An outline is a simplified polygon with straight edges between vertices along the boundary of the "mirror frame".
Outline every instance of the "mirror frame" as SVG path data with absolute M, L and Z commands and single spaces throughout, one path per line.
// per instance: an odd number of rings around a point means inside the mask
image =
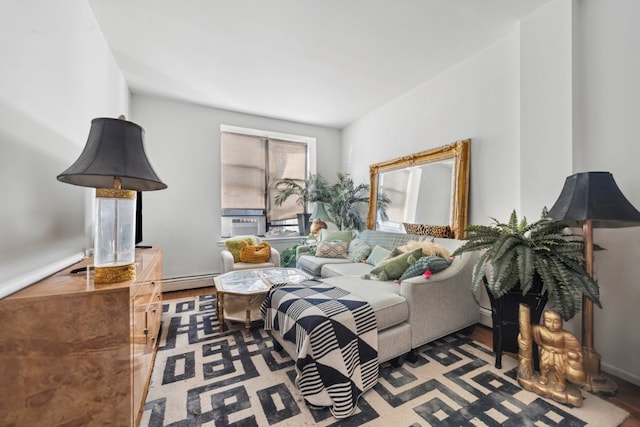
M 367 229 L 375 229 L 377 213 L 378 179 L 380 173 L 436 162 L 441 160 L 454 159 L 453 188 L 450 225 L 456 239 L 464 238 L 467 224 L 468 212 L 469 176 L 470 154 L 470 139 L 465 139 L 447 145 L 386 161 L 370 165 L 370 199 L 367 222 Z

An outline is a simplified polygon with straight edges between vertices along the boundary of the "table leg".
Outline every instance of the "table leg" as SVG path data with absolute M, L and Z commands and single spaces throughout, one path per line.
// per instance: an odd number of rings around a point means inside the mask
M 245 308 L 246 312 L 245 325 L 245 335 L 246 337 L 250 337 L 251 317 L 251 297 L 247 295 L 246 300 L 246 304 Z
M 217 292 L 217 310 L 219 325 L 219 332 L 223 332 L 224 330 L 224 299 L 223 295 L 225 294 L 219 292 L 218 294 Z

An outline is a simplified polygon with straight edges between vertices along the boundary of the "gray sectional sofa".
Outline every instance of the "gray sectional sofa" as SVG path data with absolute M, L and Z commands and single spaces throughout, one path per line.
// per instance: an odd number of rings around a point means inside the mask
M 375 267 L 363 262 L 356 262 L 343 258 L 326 258 L 310 255 L 310 246 L 300 246 L 297 250 L 297 267 L 323 281 L 344 289 L 368 301 L 375 312 L 379 332 L 378 353 L 379 362 L 392 361 L 399 364 L 407 357 L 411 360 L 415 359 L 415 350 L 422 345 L 449 334 L 473 325 L 479 321 L 479 309 L 470 290 L 471 272 L 477 257 L 477 253 L 466 253 L 453 259 L 449 267 L 427 278 L 420 276 L 400 281 L 394 280 L 384 281 L 362 278 Z M 373 248 L 377 245 L 391 250 L 408 242 L 429 239 L 453 252 L 464 241 L 406 234 L 367 230 L 358 233 L 357 238 Z M 295 349 L 275 333 L 274 338 L 295 358 Z

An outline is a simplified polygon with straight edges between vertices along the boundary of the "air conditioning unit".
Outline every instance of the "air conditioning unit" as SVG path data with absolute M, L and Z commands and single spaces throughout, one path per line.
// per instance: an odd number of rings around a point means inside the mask
M 252 235 L 263 236 L 266 232 L 266 216 L 263 210 L 223 210 L 221 221 L 221 233 L 222 237 L 231 237 L 245 235 Z

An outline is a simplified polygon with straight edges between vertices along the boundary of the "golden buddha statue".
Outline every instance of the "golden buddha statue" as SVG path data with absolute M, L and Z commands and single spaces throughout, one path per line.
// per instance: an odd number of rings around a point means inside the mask
M 543 321 L 541 325 L 531 325 L 529 309 L 526 305 L 521 304 L 519 318 L 520 333 L 518 337 L 519 348 L 518 359 L 518 371 L 517 378 L 520 385 L 525 389 L 545 397 L 549 397 L 561 403 L 567 403 L 577 407 L 582 406 L 582 396 L 577 386 L 585 382 L 586 376 L 583 365 L 583 358 L 581 345 L 574 335 L 563 329 L 563 321 L 559 313 L 553 310 L 545 310 L 542 315 Z M 533 369 L 532 352 L 532 341 L 539 345 L 540 361 L 540 374 L 536 374 Z

